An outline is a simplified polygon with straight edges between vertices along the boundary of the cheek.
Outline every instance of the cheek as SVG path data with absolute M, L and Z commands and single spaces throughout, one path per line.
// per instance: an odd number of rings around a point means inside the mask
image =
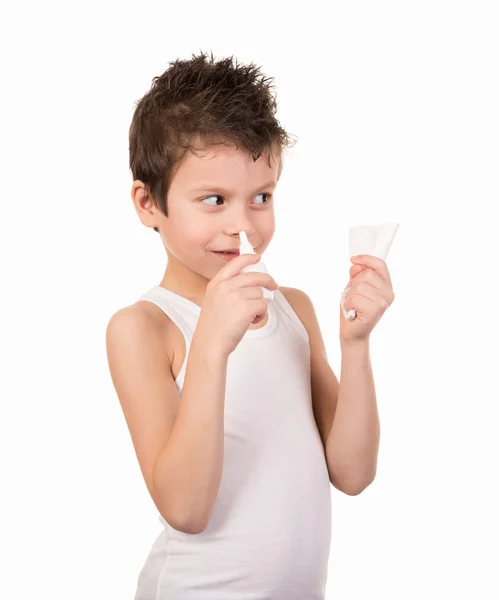
M 273 222 L 267 222 L 257 227 L 258 235 L 259 240 L 262 242 L 257 249 L 258 252 L 263 253 L 268 247 L 271 242 L 275 232 L 275 227 Z
M 183 249 L 189 252 L 189 248 L 192 251 L 197 248 L 206 246 L 210 240 L 210 232 L 205 220 L 201 219 L 191 210 L 186 209 L 172 211 L 171 216 L 171 226 L 170 231 L 174 238 L 175 244 L 179 249 Z
M 257 224 L 257 227 L 260 235 L 264 238 L 269 241 L 273 236 L 275 232 L 275 219 L 273 211 L 268 211 L 263 217 Z
M 273 226 L 267 229 L 265 233 L 265 237 L 266 247 L 268 247 L 268 246 L 271 242 L 275 232 L 275 227 Z
M 193 255 L 203 251 L 212 241 L 214 236 L 208 231 L 206 227 L 200 227 L 192 223 L 188 224 L 186 223 L 181 227 L 179 226 L 176 230 L 176 244 L 179 249 L 186 253 Z

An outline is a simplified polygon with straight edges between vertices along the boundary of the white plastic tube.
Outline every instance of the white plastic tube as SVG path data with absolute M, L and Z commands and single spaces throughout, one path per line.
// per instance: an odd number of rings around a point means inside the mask
M 388 223 L 376 226 L 358 226 L 349 228 L 349 257 L 360 255 L 368 255 L 375 256 L 385 261 L 396 233 L 399 227 L 398 223 Z M 354 319 L 356 315 L 356 311 L 352 309 L 347 312 L 344 307 L 344 300 L 347 292 L 346 289 L 341 293 L 341 306 L 345 317 L 348 321 Z

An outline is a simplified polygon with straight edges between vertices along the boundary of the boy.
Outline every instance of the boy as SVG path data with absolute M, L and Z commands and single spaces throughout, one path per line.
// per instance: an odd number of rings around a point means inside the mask
M 374 256 L 355 257 L 344 307 L 357 310 L 357 319 L 346 321 L 340 308 L 341 386 L 330 367 L 312 302 L 303 291 L 279 286 L 268 273 L 241 273 L 243 267 L 258 262 L 274 235 L 273 194 L 282 171 L 284 150 L 292 142 L 275 117 L 276 104 L 267 81 L 254 65 L 242 66 L 227 58 L 216 62 L 202 53 L 188 61 L 175 61 L 138 103 L 130 129 L 130 164 L 133 176 L 132 197 L 140 221 L 160 234 L 169 260 L 161 282 L 139 298 L 137 302 L 116 312 L 109 321 L 106 340 L 110 372 L 123 410 L 144 480 L 164 524 L 140 573 L 135 599 L 192 598 L 198 600 L 324 598 L 330 542 L 330 484 L 349 495 L 358 494 L 375 479 L 379 438 L 379 424 L 369 354 L 369 334 L 394 297 L 385 263 Z M 257 255 L 239 255 L 239 232 L 245 231 Z M 274 291 L 274 301 L 264 301 L 261 285 Z

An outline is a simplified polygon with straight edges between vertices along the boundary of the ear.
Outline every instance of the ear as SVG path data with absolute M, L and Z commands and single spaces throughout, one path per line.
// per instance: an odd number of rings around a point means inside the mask
M 135 180 L 132 185 L 131 192 L 131 197 L 136 211 L 142 224 L 149 228 L 153 228 L 157 226 L 157 218 L 154 205 L 150 196 L 147 191 L 144 183 L 139 180 Z

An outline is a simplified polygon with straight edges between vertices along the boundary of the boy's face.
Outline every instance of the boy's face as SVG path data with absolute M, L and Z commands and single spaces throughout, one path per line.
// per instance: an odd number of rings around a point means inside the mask
M 176 277 L 186 276 L 195 285 L 196 273 L 209 280 L 227 263 L 213 250 L 239 249 L 239 231 L 245 231 L 256 252 L 262 255 L 274 235 L 275 226 L 273 196 L 279 173 L 279 156 L 269 168 L 266 152 L 255 162 L 249 154 L 240 148 L 219 145 L 207 148 L 197 155 L 187 152 L 173 177 L 168 194 L 168 218 L 156 210 L 157 225 L 165 242 L 169 260 L 167 271 Z

